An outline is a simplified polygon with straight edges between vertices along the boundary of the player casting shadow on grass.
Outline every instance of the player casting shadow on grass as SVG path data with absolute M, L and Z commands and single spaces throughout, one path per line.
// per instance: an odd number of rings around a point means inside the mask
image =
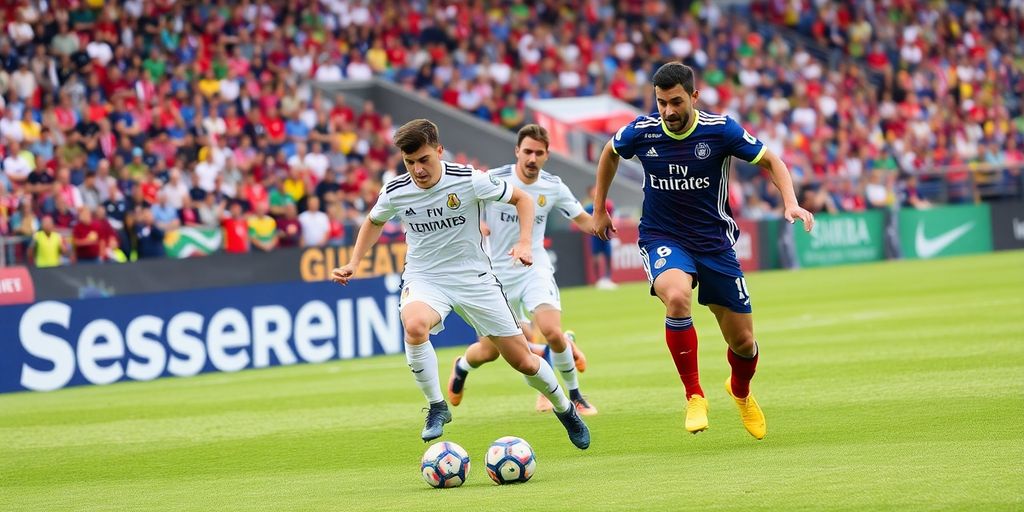
M 393 142 L 400 150 L 408 173 L 384 185 L 376 202 L 359 230 L 349 263 L 332 271 L 332 281 L 343 285 L 347 284 L 365 253 L 379 238 L 385 223 L 397 215 L 406 229 L 408 250 L 400 302 L 400 311 L 405 333 L 406 358 L 413 376 L 429 405 L 421 437 L 426 442 L 442 436 L 443 426 L 453 419 L 439 384 L 437 356 L 428 336 L 442 332 L 446 316 L 454 310 L 482 336 L 487 336 L 510 365 L 525 376 L 527 383 L 552 401 L 557 416 L 575 446 L 585 450 L 590 444 L 589 430 L 562 389 L 549 364 L 531 351 L 516 319 L 505 299 L 500 283 L 491 271 L 491 264 L 482 247 L 483 236 L 479 229 L 482 206 L 487 202 L 499 201 L 515 206 L 519 220 L 520 236 L 508 256 L 527 266 L 533 263 L 531 241 L 534 214 L 533 199 L 521 190 L 472 168 L 441 160 L 442 149 L 436 124 L 424 119 L 408 122 L 396 131 Z
M 728 202 L 729 163 L 734 156 L 767 169 L 784 202 L 784 218 L 791 223 L 800 218 L 809 233 L 815 221 L 812 214 L 798 205 L 789 171 L 781 159 L 729 117 L 699 111 L 694 107 L 698 99 L 693 70 L 678 62 L 663 65 L 652 77 L 659 112 L 641 116 L 619 130 L 605 147 L 598 163 L 594 215 L 595 235 L 606 240 L 615 229 L 604 203 L 621 158 L 638 157 L 643 167 L 645 176 L 639 247 L 653 295 L 659 297 L 666 307 L 665 334 L 667 345 L 685 389 L 687 399 L 685 428 L 694 434 L 708 428 L 708 402 L 700 385 L 697 355 L 697 335 L 691 319 L 692 289 L 699 285 L 698 302 L 711 308 L 728 345 L 727 358 L 733 372 L 725 384 L 727 393 L 734 399 L 747 432 L 759 440 L 767 434 L 765 416 L 749 389 L 758 359 L 758 347 L 754 335 L 750 295 L 733 246 L 740 234 Z

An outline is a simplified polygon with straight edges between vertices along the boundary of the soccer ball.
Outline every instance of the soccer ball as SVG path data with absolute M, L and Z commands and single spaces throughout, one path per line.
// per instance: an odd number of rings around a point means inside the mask
M 532 447 L 523 439 L 512 436 L 505 436 L 495 441 L 488 450 L 485 461 L 488 474 L 493 481 L 500 485 L 528 481 L 534 474 L 536 467 L 536 458 Z
M 456 443 L 444 441 L 431 445 L 424 454 L 421 461 L 421 471 L 423 479 L 431 486 L 437 488 L 458 487 L 464 483 L 470 470 L 470 459 L 468 453 Z

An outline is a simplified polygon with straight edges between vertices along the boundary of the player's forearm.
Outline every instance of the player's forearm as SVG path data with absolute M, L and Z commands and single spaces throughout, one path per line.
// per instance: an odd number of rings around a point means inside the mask
M 793 183 L 788 167 L 778 156 L 772 154 L 766 156 L 763 166 L 767 168 L 771 177 L 773 183 L 779 191 L 786 207 L 794 207 L 798 205 Z
M 357 268 L 361 260 L 368 250 L 378 241 L 383 229 L 383 224 L 375 224 L 368 216 L 364 221 L 357 235 L 356 242 L 352 250 L 349 265 L 353 268 Z
M 532 200 L 523 192 L 523 197 L 516 201 L 515 206 L 518 218 L 520 230 L 519 242 L 532 243 L 532 232 L 535 216 L 535 209 Z
M 580 230 L 585 233 L 589 233 L 593 231 L 594 227 L 593 216 L 585 212 L 572 219 L 573 221 Z
M 597 172 L 594 203 L 594 213 L 607 213 L 606 208 L 607 195 L 616 173 L 620 158 L 613 150 L 613 149 L 610 141 L 605 147 L 599 160 Z

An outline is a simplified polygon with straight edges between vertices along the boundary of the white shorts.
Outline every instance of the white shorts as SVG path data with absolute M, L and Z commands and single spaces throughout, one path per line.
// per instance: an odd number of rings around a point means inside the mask
M 506 296 L 510 305 L 520 320 L 529 320 L 531 314 L 540 306 L 546 304 L 561 311 L 560 294 L 556 280 L 550 272 L 539 269 L 532 269 L 528 272 L 501 281 Z
M 400 310 L 412 302 L 423 302 L 436 311 L 440 317 L 440 321 L 430 330 L 431 334 L 436 334 L 444 330 L 444 320 L 450 312 L 454 311 L 476 330 L 478 336 L 513 336 L 522 334 L 522 330 L 504 295 L 500 284 L 493 274 L 488 272 L 481 276 L 473 276 L 468 279 L 456 275 L 441 281 L 415 277 L 405 281 L 401 295 Z

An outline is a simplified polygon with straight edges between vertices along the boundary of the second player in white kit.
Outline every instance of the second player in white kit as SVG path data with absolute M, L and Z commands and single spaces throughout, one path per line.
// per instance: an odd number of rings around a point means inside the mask
M 332 271 L 332 280 L 340 284 L 347 284 L 365 253 L 379 238 L 385 223 L 393 217 L 400 218 L 405 228 L 408 248 L 400 305 L 407 361 L 414 378 L 429 405 L 421 437 L 426 442 L 443 435 L 443 426 L 453 418 L 441 393 L 436 355 L 428 337 L 443 330 L 445 317 L 453 310 L 495 346 L 510 365 L 523 374 L 528 384 L 551 400 L 557 415 L 575 446 L 584 450 L 590 443 L 589 431 L 558 383 L 553 371 L 546 361 L 532 353 L 502 292 L 501 285 L 491 271 L 491 263 L 483 249 L 480 216 L 485 203 L 497 201 L 510 204 L 523 220 L 519 225 L 522 232 L 507 257 L 527 266 L 532 264 L 531 233 L 534 210 L 530 196 L 506 182 L 467 167 L 440 160 L 442 152 L 436 125 L 425 119 L 408 122 L 396 131 L 393 142 L 401 151 L 408 174 L 385 184 L 378 199 L 360 229 L 349 263 Z
M 515 208 L 500 202 L 487 203 L 485 214 L 486 225 L 489 229 L 489 251 L 494 271 L 512 308 L 521 320 L 526 321 L 531 317 L 550 346 L 552 364 L 561 374 L 574 406 L 581 415 L 595 414 L 597 410 L 580 393 L 571 339 L 562 331 L 560 294 L 554 276 L 554 267 L 544 247 L 544 234 L 547 221 L 551 215 L 564 215 L 574 221 L 584 233 L 591 230 L 592 219 L 562 180 L 542 169 L 547 160 L 549 137 L 545 129 L 533 123 L 520 129 L 515 150 L 516 163 L 493 169 L 487 174 L 512 187 L 523 190 L 532 197 L 535 210 L 535 224 L 532 235 L 533 266 L 525 266 L 508 257 L 520 237 L 519 220 Z M 455 360 L 448 386 L 449 401 L 454 405 L 461 403 L 464 387 L 470 371 L 499 357 L 499 349 L 484 336 L 466 350 L 465 355 Z M 551 410 L 551 403 L 541 395 L 538 410 Z

